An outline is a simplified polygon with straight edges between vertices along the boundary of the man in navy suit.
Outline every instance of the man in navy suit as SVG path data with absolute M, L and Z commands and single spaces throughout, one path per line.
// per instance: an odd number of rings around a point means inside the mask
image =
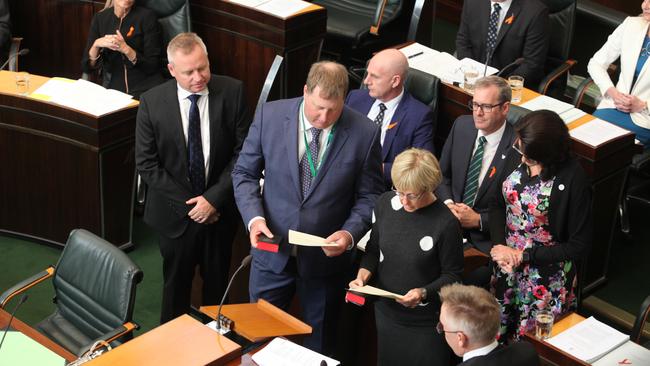
M 512 147 L 515 136 L 513 129 L 506 121 L 511 99 L 511 89 L 505 80 L 496 76 L 488 76 L 478 80 L 470 107 L 474 115 L 462 116 L 455 121 L 443 148 L 440 161 L 443 180 L 435 194 L 444 201 L 459 220 L 465 237 L 471 245 L 488 255 L 492 247 L 489 231 L 489 203 L 494 194 L 500 194 L 500 188 L 493 182 L 504 167 L 505 152 Z M 469 283 L 486 286 L 489 279 L 489 272 L 486 266 L 477 273 L 478 278 L 470 280 Z
M 539 357 L 531 344 L 524 341 L 513 343 L 508 346 L 499 346 L 496 340 L 500 325 L 500 306 L 494 296 L 484 289 L 473 286 L 466 286 L 459 284 L 452 284 L 442 288 L 440 292 L 441 307 L 439 321 L 436 331 L 444 335 L 445 339 L 455 354 L 463 358 L 462 366 L 535 366 L 539 365 Z
M 313 329 L 312 334 L 305 339 L 304 345 L 319 352 L 330 353 L 334 345 L 338 309 L 343 301 L 345 282 L 351 263 L 351 251 L 370 226 L 374 201 L 382 191 L 380 132 L 367 118 L 344 105 L 348 84 L 347 72 L 342 65 L 332 62 L 318 62 L 311 67 L 304 90 L 304 97 L 266 103 L 257 112 L 232 174 L 236 201 L 244 222 L 249 228 L 253 259 L 249 283 L 250 299 L 254 302 L 262 298 L 284 309 L 288 308 L 295 292 L 299 296 L 302 317 Z M 288 244 L 287 237 L 290 229 L 323 237 L 335 247 L 300 247 Z M 261 233 L 270 238 L 278 234 L 282 239 L 277 253 L 256 249 Z M 261 190 L 260 181 L 263 177 L 264 182 Z
M 365 115 L 381 128 L 381 138 L 384 180 L 386 189 L 392 188 L 391 173 L 392 163 L 397 155 L 408 148 L 415 147 L 424 149 L 434 153 L 433 136 L 434 128 L 432 110 L 427 106 L 416 99 L 403 88 L 408 72 L 408 62 L 403 53 L 395 49 L 387 49 L 376 54 L 369 62 L 364 83 L 368 89 L 360 89 L 351 91 L 346 100 L 347 105 Z

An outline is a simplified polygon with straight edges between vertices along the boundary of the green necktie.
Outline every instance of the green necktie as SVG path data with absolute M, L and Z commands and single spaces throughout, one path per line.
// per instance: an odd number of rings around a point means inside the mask
M 463 197 L 463 202 L 473 208 L 477 193 L 479 184 L 478 179 L 481 171 L 484 147 L 486 140 L 485 136 L 481 136 L 478 141 L 478 146 L 474 154 L 471 159 L 468 170 Z

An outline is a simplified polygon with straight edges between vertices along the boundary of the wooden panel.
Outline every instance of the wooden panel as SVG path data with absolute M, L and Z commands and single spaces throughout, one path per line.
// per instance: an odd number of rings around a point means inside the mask
M 93 15 L 103 7 L 105 1 L 77 0 L 21 0 L 10 2 L 10 9 L 13 22 L 12 29 L 13 34 L 24 38 L 22 48 L 30 48 L 30 53 L 20 59 L 21 69 L 37 74 L 52 76 L 61 76 L 76 79 L 81 76 L 81 58 L 85 47 L 90 25 Z

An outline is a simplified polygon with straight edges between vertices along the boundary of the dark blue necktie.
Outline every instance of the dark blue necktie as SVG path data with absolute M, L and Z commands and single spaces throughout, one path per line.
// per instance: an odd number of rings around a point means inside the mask
M 488 25 L 487 44 L 487 52 L 489 53 L 493 51 L 496 45 L 498 22 L 501 8 L 500 4 L 496 3 L 494 5 L 493 11 L 490 16 Z
M 202 96 L 198 94 L 193 94 L 187 97 L 191 103 L 189 114 L 188 141 L 187 145 L 188 153 L 189 178 L 191 185 L 193 194 L 197 196 L 203 194 L 205 187 L 205 167 L 202 144 L 200 115 L 198 105 L 198 99 Z

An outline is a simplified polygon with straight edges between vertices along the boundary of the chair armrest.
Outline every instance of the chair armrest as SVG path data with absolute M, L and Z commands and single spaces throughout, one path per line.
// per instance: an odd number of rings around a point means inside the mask
M 562 75 L 568 72 L 578 61 L 570 59 L 565 61 L 561 64 L 555 69 L 547 75 L 544 78 L 540 83 L 538 90 L 539 93 L 545 95 L 551 83 L 553 82 Z
M 573 97 L 573 104 L 575 108 L 579 108 L 582 104 L 585 95 L 590 85 L 594 83 L 593 79 L 589 77 L 586 77 L 576 88 L 576 89 L 575 93 Z
M 355 66 L 351 66 L 348 70 L 348 74 L 351 80 L 355 81 L 361 85 L 363 82 L 364 77 L 366 74 L 366 67 Z
M 388 0 L 377 0 L 377 5 L 373 22 L 370 27 L 370 33 L 374 35 L 378 35 L 380 26 L 383 19 L 384 11 Z
M 130 333 L 137 329 L 141 328 L 137 323 L 133 322 L 127 322 L 120 326 L 107 333 L 102 335 L 91 342 L 85 347 L 82 348 L 76 356 L 81 357 L 84 355 L 98 342 L 105 342 L 109 344 L 117 339 Z
M 21 43 L 23 39 L 24 38 L 18 37 L 12 37 L 10 46 L 8 59 L 10 60 L 8 69 L 13 72 L 18 71 L 18 58 L 17 53 L 19 52 Z
M 13 286 L 0 295 L 0 308 L 4 308 L 9 301 L 14 297 L 26 291 L 32 287 L 48 279 L 54 275 L 55 270 L 55 266 L 51 266 L 44 270 L 28 278 Z
M 648 317 L 650 314 L 650 296 L 647 296 L 643 302 L 637 315 L 634 325 L 630 334 L 630 340 L 638 344 L 642 336 L 644 325 L 648 319 Z

